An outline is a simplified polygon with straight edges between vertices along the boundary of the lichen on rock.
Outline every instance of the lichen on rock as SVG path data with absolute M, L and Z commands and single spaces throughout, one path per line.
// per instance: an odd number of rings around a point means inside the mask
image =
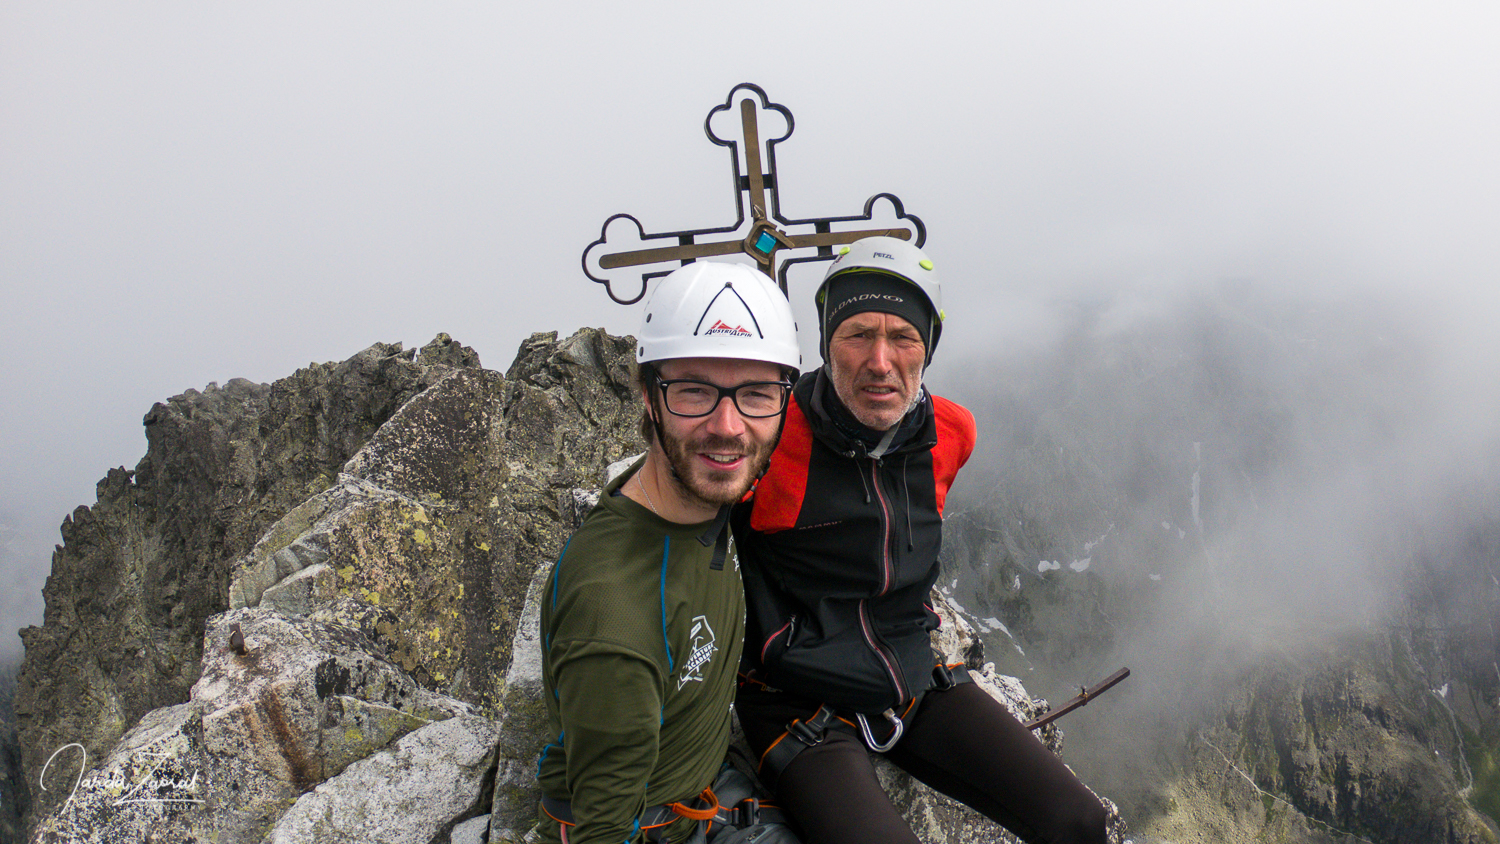
M 49 769 L 46 781 L 38 781 L 50 753 L 75 742 L 97 761 L 147 712 L 186 701 L 199 669 L 204 621 L 229 607 L 230 572 L 267 529 L 333 482 L 339 471 L 400 406 L 456 370 L 478 368 L 477 356 L 443 336 L 419 352 L 393 344 L 376 344 L 340 363 L 313 364 L 269 386 L 236 379 L 157 403 L 144 417 L 148 451 L 133 471 L 113 468 L 99 484 L 95 505 L 77 508 L 65 521 L 45 591 L 44 625 L 21 631 L 26 653 L 19 679 L 16 712 L 26 780 L 32 788 L 29 823 L 64 800 L 72 779 Z M 292 520 L 286 523 L 287 541 L 270 540 L 279 550 L 300 532 Z
M 417 354 L 377 345 L 340 364 L 310 367 L 267 388 L 238 384 L 239 416 L 202 412 L 207 392 L 177 399 L 152 424 L 203 426 L 204 437 L 158 438 L 147 475 L 112 472 L 97 508 L 76 513 L 54 571 L 47 626 L 28 633 L 29 735 L 44 746 L 77 748 L 72 764 L 49 767 L 35 840 L 261 842 L 371 840 L 433 842 L 461 826 L 471 836 L 485 812 L 488 841 L 523 840 L 536 822 L 535 760 L 547 734 L 540 673 L 539 603 L 549 565 L 596 498 L 607 469 L 640 452 L 632 341 L 587 328 L 560 342 L 554 334 L 533 335 L 505 376 L 479 368 L 476 356 L 444 335 Z M 1004 834 L 969 810 L 884 768 L 893 790 L 928 840 L 957 842 Z M 936 645 L 954 658 L 971 660 L 981 686 L 1025 718 L 1044 707 L 983 663 L 972 629 L 936 596 L 948 622 Z M 133 630 L 123 642 L 194 640 L 173 651 L 174 679 L 142 692 L 146 678 L 162 678 L 161 666 L 133 673 L 79 649 L 93 637 L 115 649 L 111 623 Z M 190 608 L 156 616 L 142 609 L 154 576 L 182 584 L 188 571 L 201 591 Z M 89 701 L 42 712 L 39 696 L 91 683 Z M 123 565 L 110 605 L 80 598 L 110 567 Z M 151 508 L 165 489 L 177 490 L 169 511 Z M 39 776 L 46 760 L 33 758 L 29 775 Z M 1055 750 L 1062 736 L 1053 729 L 1044 737 Z M 121 800 L 151 791 L 152 800 Z
M 409 733 L 454 717 L 475 718 L 475 707 L 419 687 L 357 629 L 255 609 L 239 609 L 216 616 L 208 624 L 201 675 L 188 702 L 147 713 L 96 768 L 80 755 L 69 757 L 68 774 L 80 774 L 60 806 L 40 819 L 37 841 L 100 842 L 175 840 L 257 842 L 301 795 Z

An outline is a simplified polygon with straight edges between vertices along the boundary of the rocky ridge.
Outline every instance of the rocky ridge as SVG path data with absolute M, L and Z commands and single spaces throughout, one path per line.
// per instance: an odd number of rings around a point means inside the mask
M 340 364 L 310 367 L 269 387 L 234 381 L 158 405 L 147 418 L 150 449 L 136 472 L 111 471 L 95 507 L 74 511 L 49 579 L 47 623 L 28 632 L 18 711 L 28 781 L 44 784 L 29 804 L 34 841 L 447 841 L 524 839 L 535 818 L 534 761 L 543 739 L 535 604 L 547 566 L 581 518 L 610 464 L 639 450 L 630 340 L 586 329 L 565 340 L 535 334 L 505 376 L 482 368 L 473 352 L 442 336 L 418 353 L 380 344 Z M 1000 831 L 962 808 L 885 770 L 925 840 L 994 841 Z M 975 662 L 989 691 L 1026 716 L 1045 706 L 978 663 L 980 647 L 968 626 L 955 614 L 940 647 Z
M 29 795 L 21 765 L 18 731 L 14 722 L 14 704 L 17 664 L 0 666 L 0 842 L 22 841 L 23 824 L 22 819 L 27 810 Z
M 455 370 L 479 366 L 473 352 L 441 337 L 421 353 L 380 343 L 339 364 L 312 365 L 269 387 L 237 379 L 156 404 L 145 417 L 148 452 L 134 470 L 114 469 L 98 484 L 98 502 L 68 515 L 45 589 L 45 624 L 21 631 L 26 653 L 20 673 L 16 709 L 24 765 L 30 783 L 56 748 L 79 742 L 92 758 L 101 758 L 134 722 L 150 710 L 184 701 L 199 672 L 203 624 L 209 616 L 227 609 L 231 567 L 274 522 L 327 484 L 399 406 Z M 58 799 L 56 789 L 35 792 L 35 811 L 47 811 Z

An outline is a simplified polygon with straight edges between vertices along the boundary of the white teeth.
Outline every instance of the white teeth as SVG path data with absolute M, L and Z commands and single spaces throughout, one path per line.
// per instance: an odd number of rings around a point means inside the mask
M 706 457 L 715 462 L 722 463 L 731 463 L 738 459 L 738 456 L 734 455 L 719 455 L 707 454 Z

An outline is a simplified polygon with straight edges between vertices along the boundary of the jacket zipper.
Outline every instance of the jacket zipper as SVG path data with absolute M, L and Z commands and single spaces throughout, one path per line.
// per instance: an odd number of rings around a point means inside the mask
M 761 650 L 760 659 L 762 665 L 764 665 L 767 653 L 772 644 L 783 632 L 787 633 L 788 645 L 792 637 L 792 629 L 795 623 L 795 616 L 792 616 L 784 625 L 769 636 L 766 640 Z
M 878 472 L 879 458 L 871 460 L 871 476 L 877 499 L 880 505 L 882 514 L 882 575 L 881 588 L 877 595 L 884 595 L 890 590 L 893 579 L 891 552 L 892 539 L 891 516 L 890 509 L 879 483 Z
M 866 599 L 860 599 L 858 606 L 858 613 L 861 626 L 861 630 L 868 645 L 877 656 L 886 670 L 900 701 L 904 703 L 908 698 L 906 688 L 901 676 L 891 657 L 883 647 L 876 641 L 872 624 L 869 618 Z
M 879 595 L 884 595 L 890 590 L 893 579 L 892 556 L 891 552 L 892 536 L 891 515 L 889 506 L 881 488 L 878 475 L 879 457 L 871 460 L 871 479 L 882 514 L 882 580 Z M 868 645 L 884 666 L 901 702 L 907 701 L 907 691 L 900 672 L 897 668 L 892 657 L 882 645 L 877 641 L 869 614 L 866 599 L 860 599 L 858 610 L 862 633 Z

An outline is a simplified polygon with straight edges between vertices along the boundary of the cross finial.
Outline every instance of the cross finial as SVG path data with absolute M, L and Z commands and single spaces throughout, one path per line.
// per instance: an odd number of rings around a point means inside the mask
M 711 142 L 729 148 L 736 195 L 736 221 L 729 226 L 647 234 L 636 217 L 619 213 L 606 220 L 599 239 L 589 245 L 582 257 L 584 271 L 592 281 L 603 284 L 613 301 L 629 305 L 643 298 L 649 281 L 699 258 L 743 254 L 755 260 L 757 268 L 777 281 L 783 293 L 787 292 L 786 271 L 793 264 L 834 258 L 834 247 L 872 235 L 885 235 L 913 241 L 919 247 L 925 242 L 925 227 L 918 217 L 906 213 L 901 201 L 892 194 L 878 193 L 866 201 L 862 215 L 797 219 L 782 217 L 780 182 L 776 173 L 775 147 L 791 135 L 794 125 L 790 109 L 770 101 L 759 86 L 745 82 L 732 88 L 725 102 L 711 109 L 703 127 Z M 785 132 L 765 142 L 762 155 L 761 112 L 784 118 Z M 742 143 L 715 133 L 715 125 L 727 122 L 720 115 L 731 116 L 737 101 Z M 885 225 L 874 225 L 878 217 Z

